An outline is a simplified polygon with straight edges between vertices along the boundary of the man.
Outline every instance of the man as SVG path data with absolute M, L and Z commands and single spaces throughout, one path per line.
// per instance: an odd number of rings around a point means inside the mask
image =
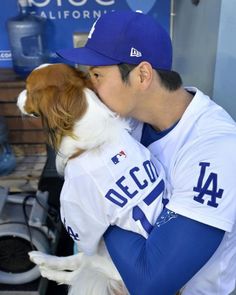
M 163 28 L 154 20 L 144 14 L 128 11 L 126 12 L 114 12 L 104 15 L 96 21 L 91 30 L 85 47 L 58 51 L 58 55 L 71 62 L 90 66 L 90 74 L 95 90 L 103 102 L 119 115 L 132 118 L 133 136 L 139 140 L 161 161 L 165 168 L 170 187 L 171 194 L 165 208 L 159 217 L 154 228 L 147 240 L 136 234 L 114 227 L 109 228 L 105 235 L 107 248 L 131 295 L 174 295 L 179 289 L 185 295 L 228 295 L 234 290 L 236 278 L 236 237 L 235 233 L 236 191 L 234 178 L 236 174 L 236 124 L 224 110 L 196 88 L 183 88 L 179 74 L 171 70 L 172 51 L 170 38 Z

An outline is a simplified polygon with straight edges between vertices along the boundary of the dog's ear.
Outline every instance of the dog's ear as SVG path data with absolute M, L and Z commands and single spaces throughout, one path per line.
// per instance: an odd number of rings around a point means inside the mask
M 53 86 L 49 86 L 31 93 L 33 103 L 36 107 L 37 111 L 42 118 L 43 125 L 48 136 L 48 142 L 57 150 L 61 142 L 62 137 L 67 135 L 73 137 L 73 128 L 76 121 L 84 114 L 87 107 L 85 96 L 82 89 L 80 85 L 70 82 L 72 83 L 66 83 L 63 87 Z
M 62 136 L 73 136 L 73 128 L 76 121 L 80 119 L 85 112 L 87 107 L 86 99 L 83 91 L 89 84 L 88 80 L 82 72 L 80 72 L 73 68 L 63 64 L 55 64 L 37 70 L 32 72 L 27 79 L 26 83 L 27 85 L 27 96 L 28 98 L 26 104 L 27 112 L 36 115 L 40 115 L 50 144 L 52 145 L 54 149 L 59 147 Z
M 68 132 L 72 131 L 75 121 L 79 119 L 84 113 L 86 109 L 86 101 L 85 96 L 82 89 L 70 83 L 68 83 L 65 87 L 61 88 L 54 86 L 49 86 L 45 89 L 40 91 L 41 100 L 39 108 L 41 113 L 47 118 L 50 128 L 55 128 L 63 132 Z
M 27 98 L 26 102 L 25 109 L 29 114 L 35 114 L 33 115 L 41 117 L 42 122 L 46 137 L 47 142 L 56 150 L 61 139 L 56 135 L 56 128 L 54 116 L 55 118 L 57 111 L 54 111 L 55 107 L 54 106 L 56 102 L 55 100 L 55 96 L 58 91 L 57 87 L 53 86 L 49 86 L 42 89 L 39 89 L 27 92 Z M 55 117 L 54 115 L 55 112 Z

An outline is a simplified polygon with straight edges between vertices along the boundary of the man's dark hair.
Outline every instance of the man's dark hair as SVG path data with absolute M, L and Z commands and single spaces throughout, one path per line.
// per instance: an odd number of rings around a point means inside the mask
M 155 69 L 160 78 L 161 83 L 167 90 L 172 91 L 176 90 L 182 86 L 182 80 L 180 76 L 177 72 L 168 70 L 157 70 Z M 118 64 L 118 67 L 120 71 L 122 80 L 126 83 L 129 83 L 129 74 L 137 65 L 128 64 L 122 63 L 123 64 Z

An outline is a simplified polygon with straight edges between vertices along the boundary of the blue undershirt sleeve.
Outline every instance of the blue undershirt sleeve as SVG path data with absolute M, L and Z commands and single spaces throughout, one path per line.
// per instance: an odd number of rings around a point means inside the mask
M 185 285 L 211 257 L 223 239 L 224 231 L 193 220 L 174 213 L 165 208 L 159 217 L 155 226 L 147 239 L 138 234 L 124 230 L 115 226 L 109 228 L 104 235 L 105 242 L 113 261 L 121 275 L 124 282 L 131 295 L 173 295 Z

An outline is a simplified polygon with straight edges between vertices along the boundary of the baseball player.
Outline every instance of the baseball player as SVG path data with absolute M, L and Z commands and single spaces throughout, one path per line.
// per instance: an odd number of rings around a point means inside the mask
M 131 295 L 172 295 L 182 288 L 182 295 L 228 295 L 235 289 L 236 275 L 236 227 L 235 223 L 236 211 L 236 190 L 235 186 L 236 164 L 236 125 L 232 118 L 219 106 L 199 90 L 193 87 L 184 88 L 179 74 L 171 70 L 172 58 L 171 42 L 169 36 L 157 22 L 144 14 L 127 11 L 110 13 L 100 17 L 94 26 L 85 47 L 67 50 L 61 50 L 58 54 L 68 61 L 91 66 L 90 73 L 96 92 L 108 107 L 122 116 L 134 118 L 133 135 L 152 152 L 154 156 L 162 162 L 166 172 L 171 191 L 169 201 L 158 218 L 156 224 L 146 240 L 139 235 L 122 229 L 116 226 L 110 227 L 104 236 L 108 250 Z

